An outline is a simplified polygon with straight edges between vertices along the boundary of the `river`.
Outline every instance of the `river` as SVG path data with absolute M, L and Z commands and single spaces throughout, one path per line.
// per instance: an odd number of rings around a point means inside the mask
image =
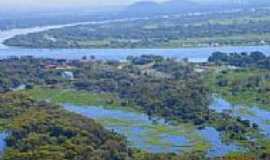
M 88 22 L 76 23 L 61 25 L 57 25 L 47 26 L 28 28 L 7 30 L 5 31 L 0 31 L 0 59 L 16 56 L 31 56 L 44 58 L 65 59 L 80 59 L 84 56 L 91 57 L 89 56 L 94 56 L 98 59 L 115 60 L 124 60 L 128 56 L 132 55 L 137 56 L 144 54 L 160 55 L 161 56 L 180 59 L 187 58 L 191 61 L 196 62 L 201 62 L 206 61 L 211 54 L 216 51 L 231 52 L 242 52 L 261 51 L 269 55 L 270 55 L 270 46 L 249 46 L 227 47 L 218 47 L 196 48 L 190 48 L 168 49 L 31 49 L 11 47 L 5 46 L 3 43 L 4 41 L 17 35 L 21 35 L 43 31 L 71 26 L 81 25 L 85 24 L 104 23 L 112 22 L 110 21 L 104 21 L 100 22 Z M 128 21 L 137 20 L 136 19 L 127 19 L 111 20 L 114 21 Z

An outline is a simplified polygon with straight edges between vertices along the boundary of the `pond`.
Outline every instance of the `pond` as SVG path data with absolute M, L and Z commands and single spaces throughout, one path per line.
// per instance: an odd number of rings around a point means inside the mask
M 99 122 L 108 129 L 112 130 L 118 133 L 126 136 L 131 146 L 145 150 L 154 153 L 175 153 L 179 154 L 184 151 L 198 150 L 200 148 L 197 146 L 204 146 L 203 149 L 207 152 L 209 157 L 216 156 L 223 156 L 231 152 L 236 151 L 240 151 L 240 149 L 237 145 L 231 144 L 223 144 L 218 131 L 212 127 L 208 127 L 202 130 L 195 129 L 195 127 L 190 124 L 180 124 L 176 126 L 171 125 L 167 124 L 161 119 L 160 119 L 154 123 L 151 119 L 150 121 L 146 114 L 126 111 L 122 110 L 114 109 L 110 109 L 101 107 L 91 106 L 80 106 L 68 104 L 65 104 L 64 107 L 66 110 L 80 114 L 87 117 L 92 118 Z

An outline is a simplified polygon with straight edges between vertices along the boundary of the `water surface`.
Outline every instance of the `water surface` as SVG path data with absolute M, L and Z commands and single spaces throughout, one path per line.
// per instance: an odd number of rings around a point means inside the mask
M 0 135 L 0 158 L 2 154 L 3 154 L 6 147 L 6 141 L 5 140 L 7 137 L 8 136 L 7 133 L 3 132 L 1 132 Z
M 236 151 L 240 151 L 242 150 L 241 147 L 240 147 L 235 144 L 225 144 L 221 141 L 221 137 L 220 134 L 215 128 L 211 127 L 206 127 L 205 129 L 201 130 L 201 134 L 212 144 L 212 146 L 208 151 L 208 156 L 212 157 L 216 157 L 225 156 L 225 153 L 228 153 Z
M 270 46 L 251 46 L 247 47 L 241 46 L 243 47 L 217 47 L 213 48 L 209 47 L 210 48 L 190 48 L 168 49 L 32 49 L 12 48 L 0 49 L 0 59 L 2 59 L 17 56 L 17 57 L 26 56 L 32 56 L 40 58 L 66 59 L 70 60 L 79 59 L 85 56 L 89 58 L 92 56 L 96 57 L 97 59 L 106 60 L 125 60 L 129 56 L 152 55 L 157 55 L 165 57 L 172 58 L 180 59 L 187 58 L 193 62 L 205 62 L 212 53 L 216 51 L 229 52 L 244 52 L 261 51 L 269 55 L 270 51 Z
M 241 119 L 246 120 L 248 120 L 253 123 L 256 123 L 262 131 L 263 133 L 269 137 L 270 137 L 270 112 L 264 109 L 262 109 L 256 106 L 237 105 L 230 103 L 222 98 L 215 97 L 213 102 L 212 105 L 210 105 L 211 108 L 220 113 L 226 111 L 230 113 L 232 115 L 236 117 L 241 117 Z
M 196 148 L 194 143 L 198 143 L 194 141 L 205 141 L 205 143 L 208 143 L 210 148 L 205 148 L 208 153 L 209 157 L 218 156 L 223 156 L 231 152 L 240 150 L 240 148 L 233 144 L 226 144 L 222 143 L 221 137 L 218 131 L 212 127 L 208 127 L 202 130 L 198 130 L 194 128 L 191 129 L 190 126 L 184 125 L 175 126 L 169 125 L 164 123 L 164 120 L 160 119 L 155 123 L 151 120 L 149 120 L 148 116 L 145 114 L 112 109 L 106 109 L 101 107 L 91 106 L 78 106 L 69 104 L 65 104 L 64 107 L 66 110 L 78 113 L 84 116 L 95 119 L 108 129 L 113 130 L 118 133 L 126 136 L 131 146 L 145 150 L 154 153 L 176 153 L 178 154 L 184 151 L 189 151 Z

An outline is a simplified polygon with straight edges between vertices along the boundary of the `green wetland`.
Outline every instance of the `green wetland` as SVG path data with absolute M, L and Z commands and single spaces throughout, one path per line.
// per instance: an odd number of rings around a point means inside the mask
M 151 120 L 148 116 L 140 112 L 115 105 L 108 106 L 103 100 L 107 99 L 104 97 L 113 98 L 110 96 L 83 93 L 71 91 L 62 91 L 62 93 L 58 90 L 37 88 L 26 92 L 37 99 L 46 99 L 55 103 L 63 103 L 66 110 L 81 114 L 81 115 L 95 119 L 107 128 L 115 131 L 126 136 L 131 145 L 131 146 L 156 153 L 173 152 L 178 154 L 192 150 L 199 151 L 207 151 L 209 156 L 223 156 L 230 153 L 237 152 L 243 152 L 246 150 L 235 143 L 227 144 L 222 141 L 222 137 L 218 131 L 211 127 L 207 127 L 203 129 L 199 130 L 192 124 L 179 123 L 175 124 L 167 124 L 160 118 L 156 117 Z M 231 111 L 232 115 L 252 122 L 258 124 L 262 133 L 269 137 L 270 135 L 270 126 L 267 122 L 270 116 L 270 112 L 267 111 L 254 106 L 250 107 L 245 105 L 235 105 L 221 98 L 215 97 L 210 107 L 217 112 Z M 85 101 L 87 96 L 88 101 Z
M 0 31 L 0 159 L 7 160 L 270 160 L 270 38 L 270 16 L 269 8 L 247 9 L 235 11 L 161 16 L 137 18 L 115 19 L 100 21 L 38 27 Z M 25 21 L 22 25 L 29 23 Z
M 113 96 L 92 94 L 81 92 L 53 90 L 53 89 L 38 88 L 24 92 L 25 93 L 31 95 L 38 100 L 46 99 L 52 102 L 62 104 L 66 110 L 77 113 L 90 118 L 93 118 L 107 128 L 115 131 L 126 136 L 131 146 L 155 153 L 170 153 L 170 152 L 178 154 L 194 150 L 195 151 L 207 151 L 209 156 L 223 156 L 228 153 L 241 150 L 240 147 L 234 144 L 226 144 L 222 142 L 222 138 L 218 131 L 210 127 L 200 130 L 196 129 L 194 125 L 186 123 L 168 124 L 160 117 L 155 117 L 151 119 L 145 114 L 139 111 L 132 110 L 131 108 L 119 107 L 120 103 L 116 103 L 112 105 L 108 105 L 104 100 L 113 99 Z
M 192 157 L 196 159 L 225 158 L 236 158 L 267 159 L 270 145 L 269 139 L 270 129 L 269 121 L 270 113 L 267 104 L 269 78 L 268 73 L 268 57 L 259 52 L 253 52 L 249 54 L 239 54 L 213 53 L 208 62 L 196 63 L 159 56 L 146 55 L 135 57 L 128 57 L 126 61 L 106 61 L 85 58 L 80 60 L 51 59 L 28 57 L 1 59 L 0 70 L 1 89 L 0 103 L 0 118 L 6 120 L 1 123 L 3 134 L 3 157 L 7 160 L 25 157 L 32 159 L 58 157 L 65 159 L 81 158 L 96 156 L 102 159 L 108 159 L 113 156 L 117 159 L 164 159 L 188 159 Z M 251 99 L 248 104 L 229 98 L 241 99 L 246 92 L 253 93 L 257 99 Z M 239 63 L 243 59 L 249 59 L 244 63 Z

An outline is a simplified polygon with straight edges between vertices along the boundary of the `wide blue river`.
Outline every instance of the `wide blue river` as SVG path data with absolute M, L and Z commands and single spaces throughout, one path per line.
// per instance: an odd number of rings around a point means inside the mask
M 193 62 L 201 62 L 206 61 L 211 54 L 216 51 L 231 52 L 244 52 L 261 51 L 269 55 L 270 51 L 270 46 L 242 46 L 237 47 L 220 47 L 210 48 L 212 47 L 206 48 L 190 48 L 168 49 L 33 49 L 11 48 L 0 48 L 0 59 L 16 56 L 20 57 L 21 56 L 32 56 L 42 58 L 65 59 L 80 59 L 85 56 L 89 57 L 93 56 L 98 59 L 113 60 L 124 60 L 128 56 L 136 56 L 148 54 L 180 59 L 187 58 Z
M 83 24 L 98 23 L 96 22 L 81 22 L 83 23 L 78 23 L 62 25 L 47 26 L 19 29 L 15 29 L 4 31 L 0 31 L 0 59 L 16 56 L 32 56 L 45 58 L 64 59 L 80 59 L 85 56 L 89 57 L 94 56 L 98 59 L 123 60 L 128 56 L 132 55 L 137 56 L 144 54 L 160 55 L 166 57 L 171 57 L 179 59 L 187 58 L 191 61 L 196 62 L 206 61 L 209 56 L 215 51 L 232 52 L 242 52 L 261 51 L 266 54 L 270 55 L 270 46 L 249 46 L 227 47 L 218 47 L 196 48 L 190 48 L 168 49 L 27 49 L 10 47 L 3 45 L 4 41 L 17 35 L 21 35 L 54 29 L 70 26 L 74 26 Z M 97 22 L 100 23 L 106 23 L 111 21 L 106 21 L 104 22 Z

